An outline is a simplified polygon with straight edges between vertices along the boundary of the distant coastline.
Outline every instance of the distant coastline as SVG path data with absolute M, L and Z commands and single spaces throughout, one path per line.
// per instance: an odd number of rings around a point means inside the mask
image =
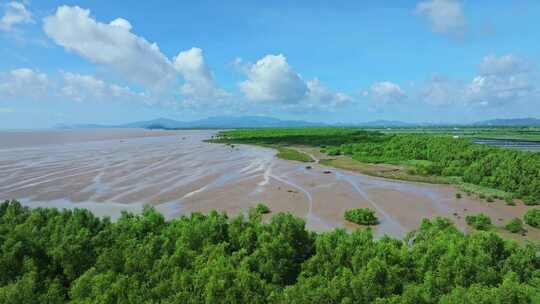
M 326 127 L 330 126 L 339 127 L 385 128 L 404 128 L 427 127 L 438 127 L 442 128 L 447 127 L 517 127 L 540 126 L 540 119 L 532 118 L 498 119 L 488 120 L 469 123 L 418 123 L 388 120 L 378 120 L 354 123 L 336 123 L 314 122 L 298 120 L 284 120 L 276 118 L 263 116 L 217 116 L 198 120 L 188 121 L 181 121 L 165 118 L 160 118 L 144 121 L 140 121 L 122 124 L 76 124 L 74 125 L 62 124 L 55 126 L 56 129 L 76 129 L 99 128 L 137 128 L 174 130 L 175 129 L 195 130 L 206 129 L 258 128 L 293 127 Z

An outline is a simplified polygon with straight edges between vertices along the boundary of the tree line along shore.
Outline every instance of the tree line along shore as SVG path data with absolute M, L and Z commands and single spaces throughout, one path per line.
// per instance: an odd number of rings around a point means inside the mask
M 380 176 L 427 182 L 457 184 L 462 191 L 468 194 L 476 194 L 481 198 L 490 201 L 497 199 L 505 200 L 509 204 L 514 204 L 517 199 L 528 205 L 540 204 L 540 153 L 530 152 L 476 144 L 470 138 L 461 138 L 445 134 L 423 134 L 401 133 L 391 134 L 354 128 L 279 128 L 277 129 L 241 129 L 221 132 L 210 141 L 230 144 L 239 143 L 260 145 L 292 150 L 291 147 L 309 147 L 318 149 L 326 157 L 319 162 L 326 165 L 334 165 L 340 168 L 340 157 L 345 157 L 360 164 L 391 164 L 400 166 L 406 169 L 401 175 L 384 174 Z M 295 154 L 287 155 L 280 154 L 282 157 L 295 160 L 307 161 L 311 159 L 308 154 L 301 157 Z M 361 172 L 370 174 L 369 170 L 362 171 L 360 166 L 354 164 L 350 167 L 359 168 Z

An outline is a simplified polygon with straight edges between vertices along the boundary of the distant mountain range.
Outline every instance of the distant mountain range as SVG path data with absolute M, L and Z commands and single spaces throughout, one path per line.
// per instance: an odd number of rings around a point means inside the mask
M 117 125 L 103 125 L 93 124 L 68 126 L 62 125 L 58 127 L 62 128 L 138 128 L 161 129 L 216 129 L 239 128 L 258 128 L 281 127 L 305 127 L 328 126 L 328 124 L 313 122 L 290 120 L 283 120 L 271 117 L 257 116 L 219 116 L 215 117 L 211 117 L 199 120 L 189 121 L 179 121 L 171 119 L 161 118 L 145 121 L 141 121 Z
M 497 119 L 482 121 L 475 123 L 474 124 L 474 125 L 485 126 L 540 126 L 540 119 L 532 118 L 519 118 L 515 119 Z
M 180 121 L 164 118 L 159 118 L 151 120 L 134 122 L 125 124 L 113 125 L 90 124 L 82 125 L 58 125 L 57 128 L 136 128 L 159 129 L 218 129 L 241 128 L 258 128 L 281 127 L 304 127 L 331 126 L 354 127 L 405 127 L 418 126 L 441 125 L 449 125 L 447 124 L 407 123 L 407 122 L 388 120 L 377 120 L 368 122 L 356 123 L 343 123 L 331 124 L 316 122 L 310 122 L 298 120 L 283 120 L 275 118 L 262 116 L 217 116 L 198 120 L 190 121 Z M 466 125 L 481 126 L 540 126 L 540 119 L 530 118 L 521 118 L 517 119 L 495 119 L 478 122 Z

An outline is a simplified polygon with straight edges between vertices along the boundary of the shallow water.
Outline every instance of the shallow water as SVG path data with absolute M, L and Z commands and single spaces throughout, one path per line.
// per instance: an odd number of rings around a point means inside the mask
M 478 139 L 473 142 L 477 144 L 482 144 L 495 146 L 499 147 L 515 149 L 533 152 L 540 152 L 540 142 L 536 141 L 527 141 L 507 139 Z
M 16 198 L 31 207 L 88 208 L 100 216 L 107 215 L 116 219 L 123 210 L 138 213 L 144 204 L 152 204 L 168 218 L 199 211 L 204 212 L 214 209 L 226 211 L 232 214 L 244 213 L 258 202 L 265 202 L 273 212 L 286 211 L 304 218 L 309 229 L 320 231 L 336 228 L 355 228 L 354 224 L 344 221 L 343 214 L 348 208 L 367 207 L 376 211 L 381 223 L 373 229 L 377 235 L 388 234 L 400 237 L 418 226 L 422 218 L 440 216 L 453 218 L 460 227 L 464 228 L 464 216 L 469 213 L 482 212 L 503 220 L 522 215 L 522 207 L 510 207 L 503 204 L 489 204 L 468 198 L 456 199 L 454 188 L 446 186 L 404 182 L 371 177 L 341 170 L 330 169 L 331 173 L 324 173 L 329 169 L 313 163 L 308 170 L 304 164 L 276 159 L 274 150 L 250 146 L 231 146 L 205 143 L 216 131 L 177 131 L 117 130 L 101 130 L 29 132 L 20 133 L 16 136 L 0 134 L 0 199 Z

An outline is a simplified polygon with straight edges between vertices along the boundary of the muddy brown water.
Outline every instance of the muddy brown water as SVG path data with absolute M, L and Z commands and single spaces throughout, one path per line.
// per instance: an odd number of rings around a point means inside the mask
M 308 228 L 317 231 L 324 231 L 338 227 L 351 229 L 356 226 L 343 220 L 343 214 L 346 209 L 358 207 L 369 207 L 377 212 L 381 224 L 373 228 L 376 235 L 387 234 L 398 237 L 417 227 L 422 219 L 443 216 L 453 219 L 462 229 L 466 229 L 464 219 L 467 214 L 483 212 L 491 216 L 495 224 L 501 225 L 513 217 L 522 217 L 525 206 L 506 206 L 503 202 L 487 203 L 467 197 L 455 199 L 456 190 L 452 186 L 424 184 L 383 179 L 311 164 L 311 169 L 306 168 L 306 164 L 277 159 L 273 150 L 259 147 L 238 145 L 233 148 L 226 145 L 205 143 L 216 131 L 180 131 L 99 129 L 95 130 L 68 130 L 0 133 L 0 199 L 17 198 L 26 205 L 32 207 L 86 208 L 101 216 L 118 217 L 123 209 L 138 214 L 144 204 L 152 204 L 168 218 L 199 211 L 204 212 L 215 209 L 234 214 L 245 212 L 258 202 L 265 202 L 274 213 L 282 211 L 290 212 L 305 219 Z

